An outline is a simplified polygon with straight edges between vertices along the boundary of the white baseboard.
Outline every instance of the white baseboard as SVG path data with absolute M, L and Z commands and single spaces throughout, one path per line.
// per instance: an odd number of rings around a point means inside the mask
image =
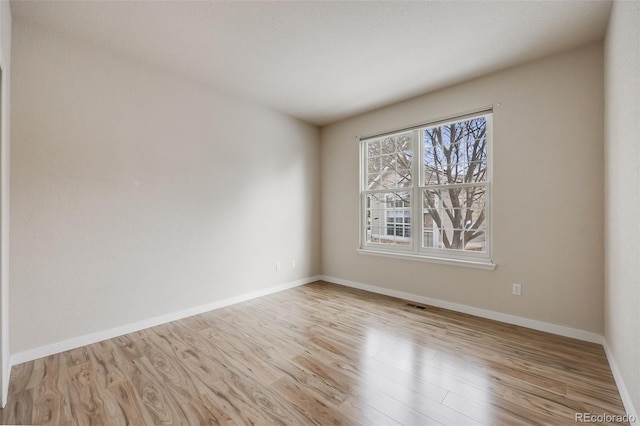
M 81 336 L 12 354 L 10 358 L 11 365 L 15 365 L 91 344 L 170 322 L 235 304 L 282 291 L 320 280 L 321 276 L 315 276 L 247 293 L 199 306 L 125 325 Z
M 322 276 L 322 280 L 341 285 L 407 300 L 451 310 L 476 316 L 516 325 L 567 337 L 573 338 L 598 344 L 602 344 L 602 336 L 596 333 L 526 318 L 451 302 L 394 290 L 389 289 L 329 276 Z
M 617 387 L 631 425 L 640 425 L 640 418 L 638 417 L 638 413 L 635 408 L 632 400 L 616 362 L 614 357 L 607 343 L 606 338 L 603 338 L 603 345 L 611 370 Z

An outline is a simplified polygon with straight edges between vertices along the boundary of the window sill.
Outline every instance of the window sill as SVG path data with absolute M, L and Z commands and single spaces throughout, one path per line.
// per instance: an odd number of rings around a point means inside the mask
M 368 255 L 391 258 L 405 260 L 417 261 L 449 265 L 488 270 L 494 270 L 498 266 L 490 261 L 476 260 L 450 259 L 415 255 L 411 254 L 392 253 L 388 252 L 364 249 L 358 249 L 357 252 L 363 255 Z

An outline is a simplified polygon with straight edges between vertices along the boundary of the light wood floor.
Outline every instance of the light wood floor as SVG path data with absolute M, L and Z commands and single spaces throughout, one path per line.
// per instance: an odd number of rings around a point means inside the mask
M 132 424 L 215 424 L 304 425 L 308 424 L 417 425 L 443 424 L 456 425 L 572 424 L 576 413 L 625 414 L 602 347 L 592 344 L 431 307 L 424 310 L 408 306 L 405 301 L 319 282 L 19 365 L 13 367 L 8 405 L 1 413 L 2 421 L 11 424 Z

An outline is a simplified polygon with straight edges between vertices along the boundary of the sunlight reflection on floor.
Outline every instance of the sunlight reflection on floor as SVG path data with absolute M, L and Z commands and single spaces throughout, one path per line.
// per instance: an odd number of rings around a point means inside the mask
M 493 424 L 494 418 L 490 403 L 493 397 L 491 393 L 492 383 L 481 367 L 465 360 L 455 352 L 427 347 L 397 333 L 382 329 L 370 328 L 366 333 L 360 362 L 364 382 L 368 385 L 362 389 L 361 401 L 374 407 L 384 404 L 385 412 L 394 412 L 394 418 L 405 424 L 413 424 L 435 420 L 451 424 L 454 418 L 469 424 L 474 423 L 469 417 L 486 424 Z

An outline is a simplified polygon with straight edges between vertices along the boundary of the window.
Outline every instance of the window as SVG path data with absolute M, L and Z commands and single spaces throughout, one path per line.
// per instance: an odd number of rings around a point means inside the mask
M 491 181 L 490 154 L 492 139 L 491 110 L 361 140 L 361 202 L 362 210 L 361 248 L 365 251 L 454 260 L 463 260 L 490 263 L 490 201 Z

